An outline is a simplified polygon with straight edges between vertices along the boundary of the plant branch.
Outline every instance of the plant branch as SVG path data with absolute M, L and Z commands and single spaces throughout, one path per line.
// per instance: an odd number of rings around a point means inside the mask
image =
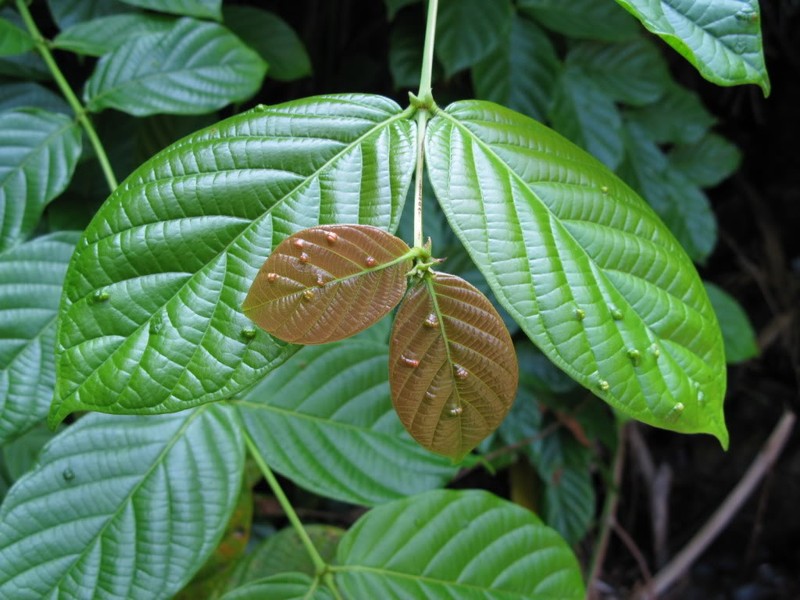
M 608 547 L 611 529 L 616 519 L 615 515 L 619 498 L 619 490 L 621 485 L 625 459 L 625 453 L 627 441 L 626 428 L 624 424 L 618 422 L 617 431 L 617 446 L 613 461 L 612 472 L 612 481 L 607 492 L 599 525 L 600 530 L 593 554 L 587 582 L 587 598 L 596 598 L 596 583 L 600 576 Z
M 650 589 L 645 591 L 656 597 L 662 594 L 693 564 L 696 559 L 721 532 L 740 509 L 765 475 L 769 471 L 780 454 L 790 435 L 796 419 L 795 414 L 787 409 L 743 477 L 707 522 L 675 557 L 654 577 Z
M 414 247 L 417 248 L 423 247 L 423 198 L 424 176 L 424 143 L 426 128 L 428 117 L 428 111 L 424 109 L 420 109 L 417 114 L 417 158 L 415 178 L 414 211 Z
M 281 487 L 275 476 L 267 464 L 248 432 L 244 430 L 244 436 L 245 442 L 249 452 L 259 467 L 272 491 L 308 553 L 313 563 L 318 576 L 322 575 L 327 569 L 327 564 L 321 556 L 308 535 L 294 509 Z
M 85 131 L 89 140 L 93 147 L 111 193 L 119 186 L 104 148 L 86 112 L 85 108 L 77 98 L 57 64 L 44 38 L 37 27 L 29 10 L 24 0 L 16 0 L 16 4 L 22 18 L 30 34 L 34 40 L 37 50 L 48 67 L 60 90 L 74 112 L 79 122 Z

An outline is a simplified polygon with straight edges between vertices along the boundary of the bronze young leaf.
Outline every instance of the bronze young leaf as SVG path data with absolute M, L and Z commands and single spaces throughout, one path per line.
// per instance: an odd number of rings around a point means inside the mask
M 253 283 L 243 304 L 245 314 L 268 333 L 285 341 L 304 344 L 322 344 L 347 338 L 372 325 L 394 308 L 403 296 L 407 286 L 406 275 L 412 267 L 412 252 L 405 242 L 381 229 L 365 225 L 327 225 L 306 229 L 291 235 L 279 244 L 265 262 Z
M 510 409 L 515 396 L 518 382 L 518 366 L 511 338 L 500 316 L 486 297 L 468 282 L 454 275 L 430 272 L 422 281 L 412 288 L 398 310 L 392 333 L 389 365 L 391 392 L 394 406 L 404 426 L 419 443 L 430 450 L 459 460 L 497 428 Z

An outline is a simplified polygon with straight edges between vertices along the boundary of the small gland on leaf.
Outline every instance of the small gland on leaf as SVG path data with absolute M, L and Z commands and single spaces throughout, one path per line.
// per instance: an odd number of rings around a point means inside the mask
M 610 305 L 609 308 L 611 315 L 614 320 L 622 320 L 624 316 L 621 310 L 614 305 Z
M 641 362 L 641 355 L 639 351 L 635 349 L 629 349 L 626 354 L 630 360 L 634 367 L 639 366 Z
M 652 355 L 657 359 L 660 357 L 660 349 L 656 343 L 652 343 L 649 349 Z
M 461 366 L 456 364 L 454 367 L 454 373 L 455 377 L 461 380 L 467 379 L 469 375 L 469 371 Z
M 418 367 L 420 365 L 420 361 L 417 359 L 410 358 L 405 356 L 401 356 L 401 360 L 405 366 L 409 367 L 414 368 Z
M 601 192 L 604 194 L 602 195 L 606 195 L 609 193 L 609 189 L 608 186 L 603 185 L 602 187 L 601 185 Z
M 299 255 L 299 256 L 298 260 L 302 263 L 308 263 L 309 259 L 309 255 L 307 253 L 303 252 Z
M 679 418 L 683 412 L 685 408 L 684 404 L 678 401 L 673 407 L 667 415 L 666 418 L 668 420 L 673 421 Z
M 306 301 L 312 301 L 315 297 L 315 293 L 313 289 L 307 289 L 303 291 L 303 299 Z
M 577 320 L 582 321 L 585 319 L 586 315 L 585 311 L 583 309 L 577 308 L 574 312 L 575 316 Z
M 92 297 L 93 301 L 98 303 L 107 301 L 110 297 L 110 293 L 106 290 L 98 290 L 94 292 Z
M 278 278 L 278 274 L 273 272 L 269 272 L 266 276 L 267 281 L 270 283 L 274 283 Z
M 698 390 L 697 395 L 697 402 L 702 405 L 705 401 L 705 395 L 703 391 Z
M 463 412 L 463 407 L 459 406 L 455 406 L 450 408 L 448 412 L 452 416 L 460 416 Z
M 316 285 L 319 287 L 323 287 L 327 284 L 326 283 L 324 279 L 321 275 L 318 275 L 316 279 Z
M 331 245 L 335 244 L 338 240 L 339 236 L 334 232 L 330 231 L 326 231 L 326 238 L 327 242 Z
M 603 379 L 598 379 L 597 384 L 597 386 L 602 392 L 606 392 L 610 389 L 610 385 L 608 381 Z
M 424 326 L 430 328 L 434 328 L 438 327 L 439 323 L 438 319 L 434 313 L 430 313 L 423 322 Z
M 372 256 L 367 256 L 366 260 L 365 258 L 365 263 L 367 267 L 372 268 L 376 266 L 377 264 L 377 260 Z
M 256 334 L 256 330 L 254 328 L 250 327 L 242 329 L 241 334 L 242 337 L 249 340 L 255 338 Z
M 292 245 L 296 248 L 302 250 L 305 246 L 305 240 L 300 238 L 298 238 L 293 240 Z

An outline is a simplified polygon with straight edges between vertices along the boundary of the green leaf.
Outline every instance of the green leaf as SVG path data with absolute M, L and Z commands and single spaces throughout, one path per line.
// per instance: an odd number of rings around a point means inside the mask
M 489 2 L 482 0 L 441 0 L 436 27 L 436 41 L 435 52 L 444 67 L 445 77 L 449 77 L 461 70 L 471 67 L 494 50 L 508 34 L 511 26 L 512 8 L 510 0 L 493 0 Z
M 124 9 L 124 4 L 116 0 L 46 0 L 54 20 L 60 29 L 66 29 L 80 22 L 93 20 L 101 17 L 118 13 Z
M 547 36 L 536 24 L 516 14 L 513 19 L 510 35 L 502 40 L 497 50 L 475 65 L 472 70 L 472 80 L 476 93 L 480 98 L 502 104 L 538 120 L 544 120 L 552 100 L 552 91 L 555 87 L 560 67 L 560 63 L 552 44 Z
M 229 579 L 227 589 L 231 590 L 254 581 L 288 572 L 302 573 L 312 577 L 316 575 L 316 568 L 295 529 L 290 527 L 275 533 L 239 561 Z M 341 537 L 345 533 L 342 529 L 332 526 L 311 524 L 303 527 L 325 563 L 332 563 Z
M 330 600 L 332 597 L 326 588 L 320 588 L 318 583 L 308 575 L 301 573 L 282 573 L 247 585 L 232 591 L 225 595 L 221 600 Z
M 392 408 L 387 381 L 388 347 L 384 344 L 348 340 L 337 344 L 305 348 L 251 391 L 238 405 L 247 428 L 265 459 L 271 467 L 303 487 L 321 495 L 357 504 L 372 505 L 444 485 L 456 472 L 449 462 L 422 449 L 406 435 Z
M 120 0 L 126 4 L 156 11 L 199 18 L 210 18 L 218 21 L 222 19 L 221 8 L 222 0 Z
M 51 78 L 50 72 L 37 52 L 29 51 L 4 57 L 0 51 L 0 76 L 5 75 L 26 80 L 47 80 Z M 18 35 L 10 30 L 6 32 L 5 28 L 14 27 L 23 33 L 27 29 L 19 14 L 15 11 L 8 7 L 4 8 L 0 7 L 0 23 L 7 22 L 6 26 L 0 34 L 1 41 L 7 35 Z M 10 47 L 17 46 L 13 42 Z M 0 48 L 4 42 L 0 42 Z
M 232 102 L 242 101 L 253 95 L 260 87 L 267 68 L 259 56 L 225 28 L 217 24 L 184 18 L 175 22 L 169 33 L 151 34 L 128 40 L 111 53 L 102 57 L 85 85 L 84 98 L 88 110 L 96 112 L 110 107 L 137 116 L 144 116 L 157 113 L 199 114 L 218 109 Z
M 37 238 L 0 254 L 0 364 L 0 445 L 23 433 L 45 418 L 55 384 L 54 348 L 55 344 L 56 318 L 62 285 L 68 262 L 78 238 L 79 233 L 65 232 Z
M 639 191 L 666 224 L 692 259 L 701 263 L 707 258 L 717 243 L 717 224 L 708 199 L 703 192 L 684 175 L 671 167 L 667 158 L 656 144 L 647 138 L 643 131 L 632 123 L 625 127 L 626 161 L 620 170 L 621 176 Z
M 7 598 L 82 597 L 154 598 L 170 596 L 179 590 L 216 547 L 238 497 L 245 453 L 239 428 L 230 411 L 219 407 L 203 407 L 191 412 L 154 418 L 87 416 L 52 440 L 45 448 L 35 469 L 13 485 L 0 511 L 0 596 Z
M 409 90 L 418 88 L 420 78 L 424 41 L 424 33 L 421 28 L 419 20 L 412 15 L 402 13 L 392 25 L 389 37 L 389 67 L 392 77 L 393 85 L 396 90 Z M 441 72 L 441 66 L 434 60 L 432 79 L 437 80 Z
M 90 56 L 100 56 L 109 53 L 128 41 L 148 34 L 167 33 L 174 25 L 174 19 L 159 15 L 140 13 L 128 13 L 101 17 L 88 21 L 78 23 L 64 30 L 56 36 L 51 44 L 56 48 Z
M 681 172 L 692 183 L 701 187 L 711 187 L 716 186 L 737 170 L 741 161 L 741 154 L 737 147 L 725 138 L 716 134 L 710 133 L 694 144 L 677 146 L 669 153 L 669 163 L 672 168 Z
M 606 0 L 571 0 L 567 2 L 560 0 L 519 0 L 518 4 L 521 11 L 531 16 L 548 28 L 570 37 L 606 41 L 622 41 L 630 39 L 637 35 L 639 28 L 635 20 L 618 7 Z
M 14 440 L 2 446 L 3 461 L 12 482 L 18 480 L 33 467 L 42 448 L 54 437 L 55 433 L 48 428 L 44 424 L 40 424 Z
M 72 112 L 69 106 L 61 97 L 42 85 L 32 82 L 13 82 L 0 80 L 0 112 L 23 108 L 37 108 L 71 116 Z
M 591 524 L 594 514 L 596 500 L 590 472 L 586 469 L 563 468 L 546 484 L 542 506 L 542 517 L 547 524 L 560 533 L 569 544 L 577 544 L 586 534 Z
M 733 364 L 743 362 L 759 355 L 759 350 L 754 330 L 746 313 L 739 303 L 725 291 L 712 283 L 704 282 L 705 288 L 720 323 L 725 347 L 726 359 L 728 363 Z
M 624 153 L 623 142 L 621 135 L 622 123 L 620 114 L 612 98 L 591 78 L 581 69 L 573 67 L 564 70 L 558 82 L 550 114 L 554 129 L 589 152 L 611 169 L 615 169 L 621 161 Z
M 707 111 L 696 93 L 673 83 L 668 86 L 665 94 L 655 103 L 648 106 L 627 111 L 625 116 L 627 121 L 634 123 L 653 141 L 657 143 L 676 143 L 691 144 L 696 142 L 704 136 L 709 127 L 716 123 L 716 119 Z
M 280 241 L 299 229 L 338 222 L 369 224 L 395 230 L 415 163 L 415 126 L 393 101 L 378 96 L 343 95 L 305 99 L 270 107 L 261 107 L 227 120 L 174 144 L 136 170 L 104 204 L 86 231 L 68 271 L 62 303 L 57 353 L 58 386 L 50 422 L 56 423 L 75 410 L 136 413 L 169 412 L 227 398 L 251 385 L 297 350 L 255 330 L 239 308 L 261 264 Z
M 649 424 L 686 433 L 703 432 L 714 434 L 725 447 L 728 440 L 722 412 L 726 376 L 721 335 L 713 310 L 690 259 L 652 210 L 614 175 L 580 149 L 543 125 L 497 105 L 465 100 L 438 112 L 429 123 L 426 146 L 430 179 L 451 225 L 488 281 L 499 301 L 540 349 L 565 372 L 620 411 Z
M 81 131 L 75 122 L 63 115 L 50 113 L 37 109 L 23 109 L 0 114 L 0 251 L 17 244 L 29 235 L 37 225 L 46 205 L 65 189 L 71 178 L 81 152 Z
M 717 0 L 616 0 L 619 4 L 640 20 L 647 29 L 660 37 L 697 68 L 703 77 L 719 85 L 733 85 L 753 83 L 761 87 L 765 96 L 769 95 L 770 85 L 764 61 L 758 0 L 739 0 L 724 2 Z
M 630 41 L 619 43 L 582 42 L 572 47 L 566 57 L 566 66 L 580 68 L 593 80 L 602 91 L 615 100 L 637 106 L 651 104 L 662 96 L 671 82 L 666 63 L 656 46 L 648 40 L 638 37 Z
M 27 32 L 4 18 L 0 18 L 0 56 L 6 56 L 20 54 L 31 50 L 34 46 L 34 41 Z
M 341 592 L 348 598 L 380 598 L 384 600 L 415 598 L 446 598 L 498 600 L 583 599 L 584 591 L 579 565 L 566 543 L 529 511 L 482 491 L 438 490 L 396 501 L 373 509 L 358 521 L 341 540 L 337 554 L 338 564 L 331 569 Z
M 428 275 L 411 289 L 398 310 L 392 331 L 389 361 L 389 376 L 393 404 L 402 423 L 412 436 L 425 448 L 452 458 L 456 463 L 497 428 L 510 409 L 517 390 L 518 374 L 516 358 L 510 336 L 501 318 L 488 299 L 478 290 L 460 277 L 439 272 Z
M 398 304 L 406 291 L 408 274 L 413 265 L 411 249 L 402 240 L 376 227 L 361 225 L 332 225 L 325 227 L 305 229 L 286 238 L 275 248 L 259 271 L 242 306 L 245 315 L 270 334 L 284 341 L 305 344 L 322 344 L 350 337 L 376 323 Z
M 293 29 L 282 19 L 273 13 L 259 8 L 246 6 L 226 6 L 223 10 L 225 24 L 269 64 L 269 77 L 281 81 L 290 81 L 302 78 L 312 74 L 312 66 L 304 44 Z

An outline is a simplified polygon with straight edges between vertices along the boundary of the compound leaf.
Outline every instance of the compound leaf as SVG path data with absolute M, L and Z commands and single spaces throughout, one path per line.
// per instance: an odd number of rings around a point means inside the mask
M 493 600 L 578 600 L 584 597 L 584 588 L 578 563 L 566 543 L 531 512 L 483 491 L 437 490 L 390 503 L 371 510 L 342 537 L 337 554 L 338 564 L 332 568 L 337 585 L 347 598 L 379 598 L 390 600 L 412 598 L 449 598 Z
M 717 320 L 692 262 L 653 211 L 626 185 L 594 159 L 545 126 L 502 107 L 479 101 L 464 101 L 438 112 L 429 124 L 426 143 L 430 180 L 446 215 L 503 306 L 547 356 L 573 378 L 624 413 L 652 425 L 687 433 L 702 432 L 714 434 L 725 447 L 728 439 L 722 412 L 726 378 L 722 340 Z
M 719 85 L 758 84 L 766 96 L 770 93 L 770 84 L 764 61 L 758 0 L 616 0 L 619 4 L 640 20 L 647 29 L 660 37 L 697 68 L 701 75 L 710 81 Z
M 18 481 L 9 492 L 0 511 L 0 597 L 24 600 L 48 597 L 109 597 L 139 599 L 169 597 L 183 587 L 216 547 L 238 498 L 245 453 L 238 424 L 228 408 L 216 406 L 157 418 L 88 415 L 46 445 L 35 469 Z
M 53 393 L 55 382 L 55 369 L 53 357 L 55 346 L 56 319 L 63 281 L 68 262 L 80 234 L 71 232 L 53 234 L 35 239 L 0 254 L 0 353 L 0 445 L 21 434 L 45 418 Z
M 134 172 L 103 205 L 87 229 L 69 267 L 60 313 L 56 399 L 51 410 L 51 424 L 75 410 L 135 413 L 170 412 L 225 398 L 251 385 L 297 350 L 256 330 L 241 312 L 241 304 L 260 266 L 278 243 L 298 229 L 339 222 L 362 223 L 395 230 L 415 163 L 414 125 L 393 101 L 377 96 L 344 95 L 305 99 L 271 107 L 261 107 L 214 125 L 170 146 Z
M 167 33 L 153 33 L 130 39 L 99 60 L 84 89 L 84 98 L 88 110 L 97 112 L 110 107 L 137 116 L 143 116 L 159 113 L 184 114 L 200 114 L 218 109 L 232 102 L 246 100 L 259 89 L 266 71 L 266 64 L 258 55 L 228 30 L 217 24 L 182 17 Z
M 423 447 L 458 461 L 498 427 L 510 409 L 515 396 L 518 380 L 517 362 L 510 336 L 501 318 L 488 299 L 472 285 L 457 276 L 438 272 L 427 276 L 413 287 L 398 311 L 392 332 L 389 362 L 389 374 L 393 403 L 403 425 Z
M 413 266 L 409 247 L 401 239 L 375 227 L 363 225 L 332 225 L 302 230 L 283 240 L 273 251 L 260 270 L 243 304 L 244 313 L 258 325 L 272 335 L 284 341 L 303 344 L 322 344 L 347 338 L 371 326 L 393 309 L 402 298 L 407 286 L 406 276 Z
M 51 113 L 38 109 L 20 109 L 0 114 L 0 251 L 15 245 L 30 234 L 39 222 L 45 206 L 66 188 L 71 178 L 81 152 L 81 131 L 75 121 L 63 115 Z
M 388 349 L 385 343 L 347 340 L 333 345 L 305 348 L 251 391 L 238 405 L 247 428 L 261 453 L 272 468 L 314 493 L 357 504 L 372 505 L 445 485 L 456 472 L 446 459 L 431 454 L 412 441 L 404 431 L 392 408 L 387 377 Z

